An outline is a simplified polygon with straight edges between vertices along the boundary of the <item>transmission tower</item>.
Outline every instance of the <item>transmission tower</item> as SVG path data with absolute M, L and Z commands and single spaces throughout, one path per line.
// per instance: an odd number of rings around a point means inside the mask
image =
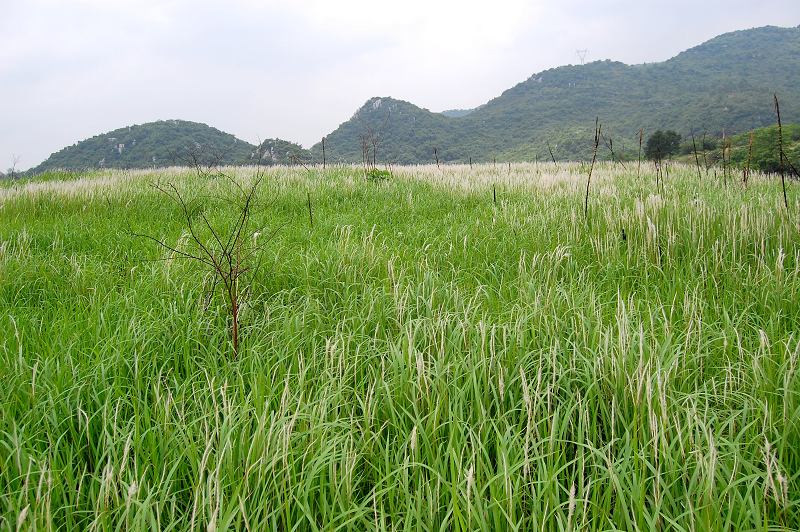
M 585 60 L 589 51 L 588 49 L 579 49 L 575 51 L 580 61 L 581 65 L 585 65 Z

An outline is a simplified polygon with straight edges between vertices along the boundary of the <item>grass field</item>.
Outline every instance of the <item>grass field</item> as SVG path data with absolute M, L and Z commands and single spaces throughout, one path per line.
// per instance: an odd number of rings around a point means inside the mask
M 602 163 L 593 176 L 588 221 L 583 218 L 586 166 L 540 164 L 394 168 L 391 180 L 368 183 L 357 168 L 270 170 L 259 191 L 267 203 L 259 214 L 276 236 L 265 245 L 264 267 L 248 285 L 241 313 L 242 346 L 233 356 L 224 300 L 209 296 L 210 272 L 133 233 L 148 234 L 184 251 L 192 247 L 179 207 L 149 184 L 171 182 L 219 225 L 233 222 L 236 208 L 216 197 L 221 183 L 178 169 L 150 172 L 116 172 L 3 186 L 0 195 L 0 529 L 189 530 L 797 530 L 800 526 L 800 192 L 790 183 L 788 217 L 778 179 L 754 176 L 749 187 L 696 174 L 693 167 L 674 167 L 659 193 L 650 167 L 641 175 Z M 252 178 L 252 170 L 233 170 L 244 183 Z

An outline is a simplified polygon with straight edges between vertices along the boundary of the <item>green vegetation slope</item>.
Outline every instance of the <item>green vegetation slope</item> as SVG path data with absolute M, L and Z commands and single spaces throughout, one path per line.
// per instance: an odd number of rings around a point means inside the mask
M 778 147 L 778 126 L 771 126 L 753 131 L 752 150 L 750 146 L 750 135 L 746 133 L 734 136 L 730 142 L 730 161 L 736 166 L 745 167 L 750 160 L 750 167 L 767 172 L 778 172 L 781 168 Z M 782 132 L 784 154 L 795 167 L 800 167 L 800 124 L 784 125 Z
M 175 165 L 192 165 L 195 157 L 202 164 L 223 164 L 228 165 L 255 164 L 257 151 L 261 152 L 261 165 L 289 164 L 310 159 L 310 153 L 298 144 L 280 139 L 266 139 L 258 149 L 252 144 L 237 138 L 233 135 L 201 123 L 179 120 L 167 120 L 126 127 L 92 137 L 56 152 L 41 164 L 29 171 L 30 175 L 58 169 L 71 170 L 82 170 L 92 168 L 148 168 Z
M 204 163 L 217 159 L 224 164 L 236 164 L 249 161 L 256 149 L 254 145 L 205 124 L 180 120 L 166 120 L 138 125 L 133 125 L 95 136 L 58 151 L 30 172 L 35 173 L 56 169 L 117 168 L 143 168 L 187 163 L 192 153 L 197 153 Z
M 298 144 L 289 141 L 277 139 L 268 139 L 261 143 L 260 148 L 262 164 L 267 165 L 289 165 L 310 161 L 311 157 L 310 152 Z
M 724 34 L 661 63 L 631 65 L 610 61 L 599 61 L 579 66 L 564 66 L 540 72 L 462 117 L 448 113 L 433 113 L 409 103 L 389 98 L 372 98 L 346 122 L 325 138 L 330 159 L 356 162 L 361 159 L 360 136 L 370 127 L 380 138 L 378 160 L 400 163 L 431 162 L 434 147 L 444 161 L 491 160 L 494 156 L 506 160 L 549 159 L 547 143 L 552 144 L 557 159 L 571 159 L 590 156 L 595 117 L 599 117 L 607 136 L 613 138 L 616 149 L 635 152 L 639 127 L 647 134 L 657 129 L 673 129 L 684 135 L 705 130 L 714 135 L 737 133 L 774 122 L 772 93 L 780 95 L 785 122 L 800 120 L 800 28 L 764 27 Z M 320 144 L 311 149 L 319 156 Z

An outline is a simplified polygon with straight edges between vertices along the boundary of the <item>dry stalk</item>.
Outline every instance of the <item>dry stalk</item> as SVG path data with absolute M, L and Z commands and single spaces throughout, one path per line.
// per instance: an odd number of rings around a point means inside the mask
M 558 166 L 551 147 L 549 142 L 548 140 L 547 145 L 551 158 L 552 161 L 556 167 L 557 172 L 558 170 Z
M 639 142 L 638 159 L 637 174 L 637 178 L 641 177 L 640 176 L 641 164 L 641 159 L 643 140 L 643 128 L 640 128 L 639 133 L 639 139 L 638 137 Z
M 696 163 L 696 167 L 698 172 L 698 179 L 702 179 L 698 153 L 694 134 L 692 131 L 692 139 L 694 155 Z
M 754 133 L 751 131 L 749 135 L 748 152 L 748 156 L 747 160 L 746 165 L 743 171 L 743 183 L 746 187 L 748 182 L 750 172 L 752 156 L 752 152 L 753 144 Z
M 777 94 L 774 94 L 774 103 L 778 126 L 778 139 L 779 163 L 784 203 L 788 215 L 789 208 L 785 180 L 785 167 L 784 162 L 786 158 L 784 152 L 783 147 L 782 126 L 779 102 Z
M 584 217 L 588 219 L 588 203 L 590 184 L 594 166 L 596 161 L 601 134 L 601 126 L 599 122 L 599 118 L 597 116 L 596 121 L 593 152 L 593 156 L 589 171 L 586 188 L 584 207 Z
M 307 191 L 307 205 L 309 217 L 310 225 L 313 228 L 314 221 L 313 220 L 312 204 L 311 201 L 310 192 Z
M 217 286 L 221 286 L 230 320 L 230 328 L 233 356 L 238 356 L 240 345 L 240 313 L 243 295 L 242 278 L 247 273 L 255 275 L 261 268 L 261 250 L 277 233 L 278 227 L 264 238 L 258 239 L 268 224 L 254 227 L 253 221 L 259 187 L 265 175 L 260 164 L 252 183 L 246 187 L 241 184 L 232 176 L 214 168 L 202 166 L 195 157 L 195 171 L 200 178 L 223 180 L 234 187 L 233 197 L 221 198 L 236 209 L 235 222 L 224 230 L 209 220 L 202 205 L 192 205 L 181 193 L 173 183 L 160 184 L 156 182 L 153 187 L 177 205 L 196 251 L 181 250 L 168 244 L 163 240 L 150 235 L 129 232 L 135 236 L 153 241 L 176 257 L 189 260 L 202 265 L 213 273 L 214 279 L 210 292 L 214 292 Z

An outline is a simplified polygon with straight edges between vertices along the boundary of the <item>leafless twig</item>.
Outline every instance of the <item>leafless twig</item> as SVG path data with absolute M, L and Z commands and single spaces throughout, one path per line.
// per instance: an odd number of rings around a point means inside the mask
M 601 126 L 599 122 L 599 117 L 597 117 L 596 121 L 592 162 L 589 171 L 586 188 L 584 207 L 584 217 L 588 218 L 588 201 L 590 184 L 594 166 L 596 161 L 601 134 Z
M 215 224 L 207 216 L 202 204 L 197 204 L 187 199 L 173 183 L 154 183 L 153 187 L 178 207 L 195 251 L 188 251 L 168 244 L 162 239 L 146 234 L 131 232 L 136 236 L 152 241 L 180 258 L 191 260 L 208 268 L 214 278 L 211 293 L 221 286 L 230 319 L 230 330 L 234 357 L 238 355 L 240 346 L 240 313 L 242 301 L 247 289 L 241 285 L 245 274 L 258 272 L 261 267 L 263 248 L 277 235 L 278 227 L 259 241 L 260 236 L 267 226 L 268 222 L 258 225 L 254 221 L 254 214 L 258 213 L 257 198 L 265 174 L 261 165 L 259 153 L 256 174 L 249 184 L 240 183 L 234 176 L 220 169 L 196 152 L 190 152 L 186 155 L 193 164 L 198 177 L 216 177 L 229 184 L 233 192 L 225 201 L 235 208 L 236 214 L 233 223 Z

